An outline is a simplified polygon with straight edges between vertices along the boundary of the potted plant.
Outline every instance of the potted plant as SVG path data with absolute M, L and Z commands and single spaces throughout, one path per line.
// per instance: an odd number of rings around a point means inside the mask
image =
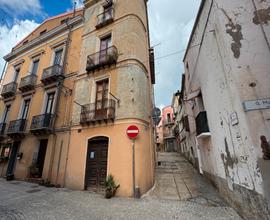
M 111 174 L 109 175 L 108 176 L 105 182 L 106 191 L 105 192 L 105 198 L 109 199 L 113 197 L 115 194 L 117 190 L 120 186 L 119 183 L 117 186 L 112 175 Z
M 39 169 L 37 165 L 33 164 L 29 167 L 29 170 L 30 176 L 35 178 L 39 177 Z

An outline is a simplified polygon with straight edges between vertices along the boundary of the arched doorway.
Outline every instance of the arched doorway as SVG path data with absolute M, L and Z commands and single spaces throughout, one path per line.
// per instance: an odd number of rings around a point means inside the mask
M 88 142 L 88 146 L 86 162 L 85 186 L 85 189 L 91 188 L 94 189 L 102 188 L 104 187 L 107 174 L 107 169 L 108 151 L 108 147 L 109 139 L 106 137 L 94 137 L 96 138 L 89 139 Z

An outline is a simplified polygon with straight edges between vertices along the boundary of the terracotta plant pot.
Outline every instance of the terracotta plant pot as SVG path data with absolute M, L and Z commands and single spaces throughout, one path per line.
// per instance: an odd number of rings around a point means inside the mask
M 106 189 L 105 198 L 109 199 L 113 197 L 113 193 L 112 190 L 108 189 Z

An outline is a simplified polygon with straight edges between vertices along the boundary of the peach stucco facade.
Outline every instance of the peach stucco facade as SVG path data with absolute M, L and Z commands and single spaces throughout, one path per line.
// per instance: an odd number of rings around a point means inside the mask
M 135 167 L 136 185 L 142 194 L 146 193 L 154 184 L 154 155 L 153 128 L 151 116 L 152 102 L 152 84 L 154 76 L 151 71 L 149 59 L 149 41 L 146 0 L 133 1 L 128 3 L 124 0 L 110 1 L 85 1 L 85 7 L 73 13 L 66 13 L 47 20 L 30 35 L 20 42 L 5 58 L 8 63 L 7 69 L 2 84 L 2 95 L 1 106 L 2 124 L 6 124 L 6 128 L 1 136 L 0 156 L 4 159 L 0 163 L 0 176 L 4 177 L 11 173 L 16 179 L 27 180 L 33 180 L 29 167 L 34 164 L 38 163 L 39 178 L 48 181 L 52 184 L 79 190 L 91 189 L 94 180 L 92 174 L 98 181 L 96 185 L 103 184 L 103 174 L 112 174 L 120 187 L 116 195 L 123 196 L 133 196 L 132 161 L 132 141 L 126 136 L 126 128 L 132 124 L 139 126 L 140 133 L 135 145 Z M 33 88 L 28 91 L 21 91 L 21 81 L 33 71 L 36 73 L 36 82 Z M 14 75 L 19 67 L 19 73 L 16 80 L 18 87 L 14 94 L 5 92 L 9 83 L 14 83 Z M 95 141 L 95 155 L 90 140 L 109 139 L 103 151 L 99 152 L 99 142 Z M 23 131 L 18 131 L 10 125 L 17 119 L 19 124 L 26 121 L 26 126 Z M 102 163 L 96 167 L 102 167 L 103 171 L 92 172 L 93 166 L 92 159 L 97 159 L 96 163 Z M 16 151 L 16 159 L 11 163 L 16 143 L 19 147 Z M 56 78 L 44 79 L 54 72 Z M 118 52 L 111 58 L 111 48 Z M 37 71 L 35 67 L 35 60 L 39 61 Z M 100 13 L 105 24 L 100 23 Z M 94 158 L 100 153 L 104 158 Z M 62 72 L 55 74 L 60 66 Z M 40 116 L 38 121 L 34 121 L 35 116 Z

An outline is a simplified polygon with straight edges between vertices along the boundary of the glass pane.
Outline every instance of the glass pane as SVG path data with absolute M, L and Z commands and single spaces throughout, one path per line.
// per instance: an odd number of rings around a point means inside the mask
M 102 93 L 97 93 L 97 100 L 101 100 L 102 98 Z
M 58 65 L 56 64 L 60 65 L 61 63 L 62 56 L 63 50 L 60 50 L 55 52 L 54 65 Z
M 38 68 L 39 64 L 39 60 L 37 60 L 33 62 L 32 74 L 35 75 L 37 75 Z

